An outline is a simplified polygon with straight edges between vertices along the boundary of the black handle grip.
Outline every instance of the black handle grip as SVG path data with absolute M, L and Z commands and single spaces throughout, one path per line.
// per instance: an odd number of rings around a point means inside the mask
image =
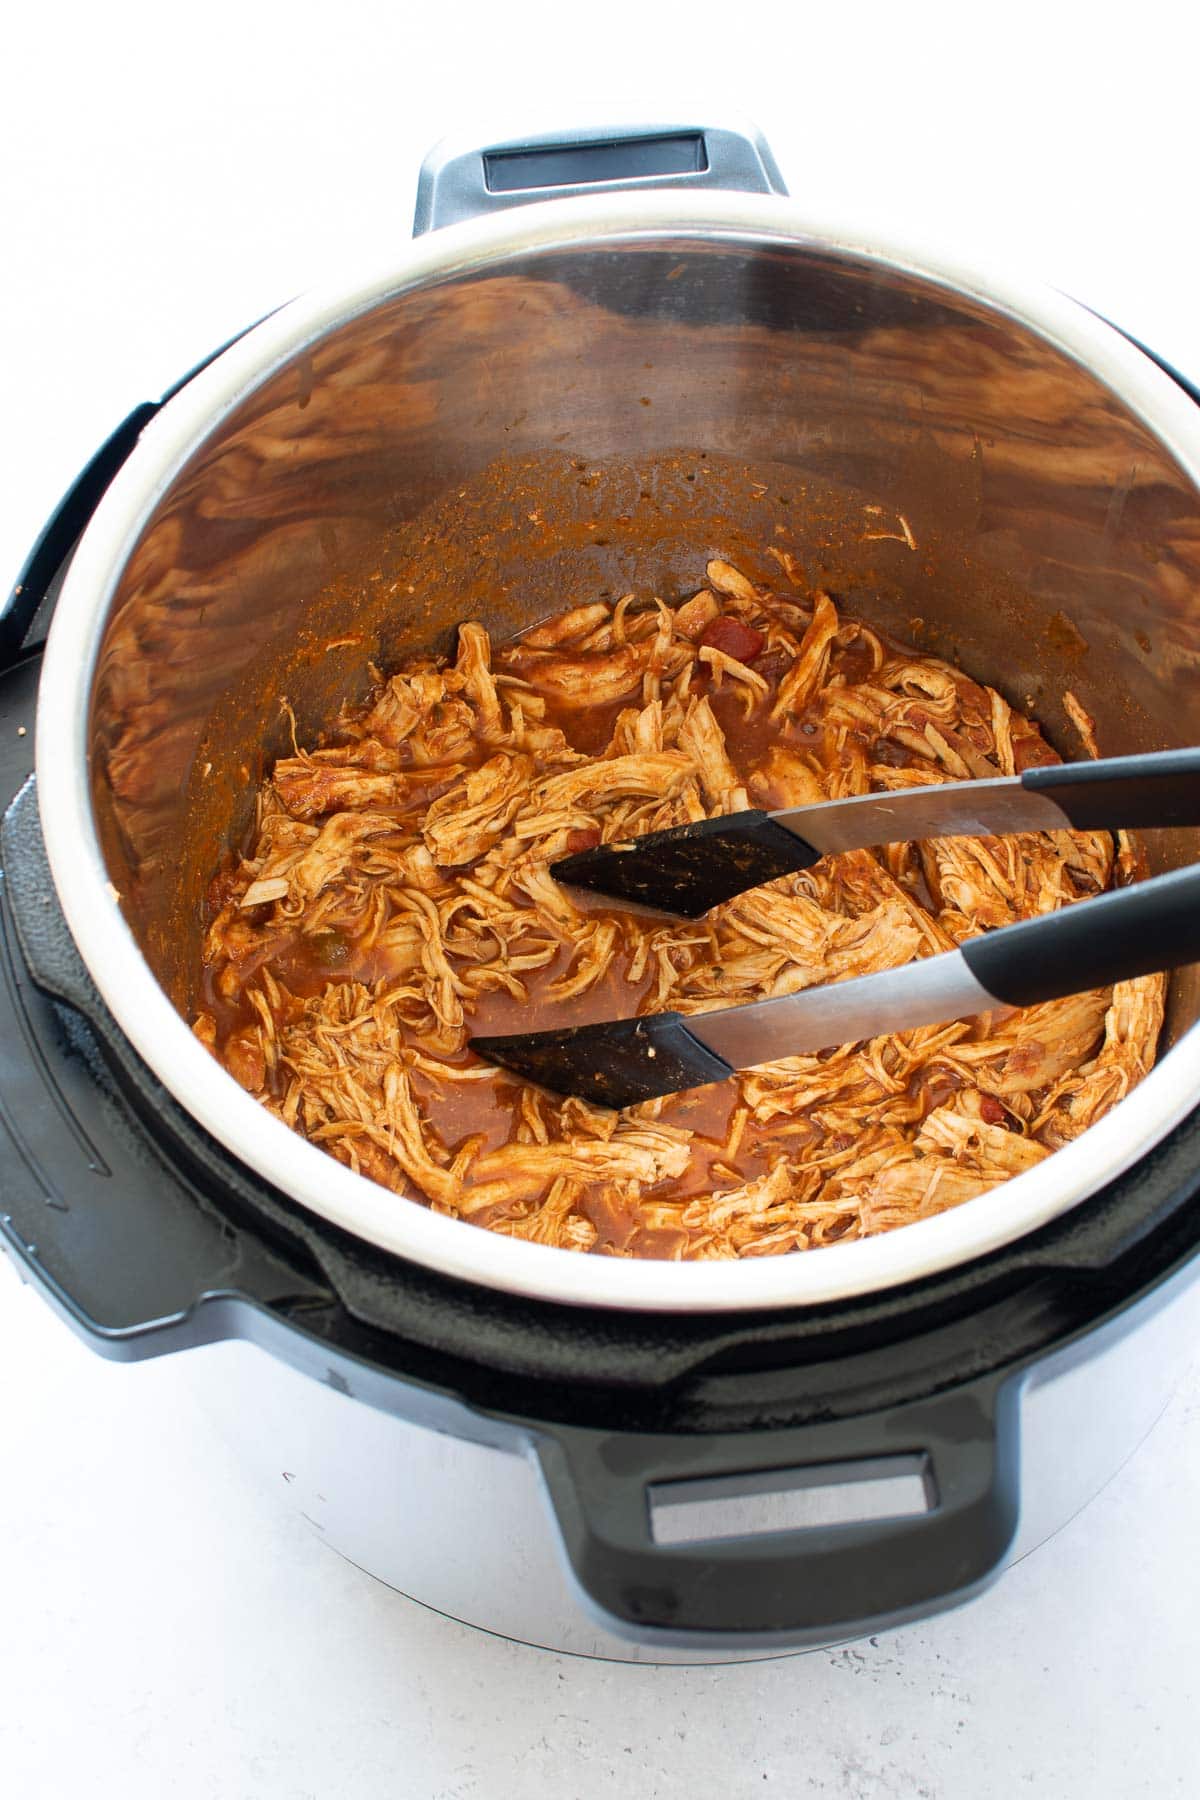
M 960 950 L 974 977 L 1000 1002 L 1014 1006 L 1031 1005 L 1200 960 L 1200 870 L 1200 866 L 1170 873 L 1067 907 L 1047 917 L 1025 921 L 962 943 Z
M 1071 764 L 1027 769 L 1021 776 L 1022 787 L 1045 795 L 1061 808 L 1076 829 L 1111 829 L 1116 823 L 1128 829 L 1200 825 L 1200 747 Z
M 578 127 L 479 146 L 446 139 L 428 154 L 420 170 L 413 235 L 532 201 L 652 186 L 715 188 L 785 195 L 787 190 L 772 153 L 760 133 L 751 125 L 658 124 L 642 122 Z
M 990 1379 L 878 1415 L 754 1434 L 676 1435 L 607 1434 L 566 1426 L 538 1438 L 539 1460 L 574 1574 L 593 1603 L 623 1624 L 668 1634 L 723 1633 L 783 1644 L 866 1631 L 974 1592 L 998 1571 L 1015 1532 L 1019 1508 L 1018 1378 Z M 825 1468 L 864 1466 L 899 1457 L 922 1461 L 933 1505 L 920 1514 L 680 1544 L 654 1541 L 650 1489 L 675 1481 L 737 1482 L 779 1490 L 783 1471 L 810 1478 Z

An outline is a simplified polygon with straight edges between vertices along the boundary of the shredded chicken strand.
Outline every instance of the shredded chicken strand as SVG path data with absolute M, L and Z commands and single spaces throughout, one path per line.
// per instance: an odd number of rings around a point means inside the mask
M 496 652 L 480 623 L 461 625 L 454 659 L 413 658 L 307 749 L 296 738 L 259 792 L 254 845 L 214 877 L 197 1036 L 269 1110 L 356 1171 L 435 1210 L 528 1242 L 602 1255 L 725 1260 L 819 1248 L 933 1216 L 1032 1168 L 1115 1106 L 1152 1067 L 1163 1014 L 1164 978 L 1152 976 L 1044 1005 L 932 1026 L 766 1064 L 718 1085 L 614 1113 L 531 1087 L 468 1052 L 468 1035 L 674 1009 L 688 1015 L 894 967 L 1141 877 L 1145 867 L 1135 840 L 1087 831 L 937 839 L 830 857 L 805 872 L 737 897 L 699 921 L 650 920 L 584 901 L 551 878 L 549 864 L 571 851 L 752 806 L 798 806 L 837 796 L 1005 774 L 1057 758 L 1027 717 L 950 665 L 888 642 L 808 583 L 793 554 L 770 550 L 793 592 L 777 594 L 720 557 L 707 563 L 706 584 L 674 606 L 635 593 L 570 608 Z M 1087 754 L 1098 755 L 1092 719 L 1069 691 L 1063 705 Z

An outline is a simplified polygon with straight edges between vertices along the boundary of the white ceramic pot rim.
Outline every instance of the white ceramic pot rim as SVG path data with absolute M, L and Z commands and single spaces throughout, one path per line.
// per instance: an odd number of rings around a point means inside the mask
M 57 892 L 79 950 L 122 1031 L 188 1112 L 229 1151 L 312 1213 L 389 1252 L 463 1280 L 519 1294 L 576 1305 L 677 1312 L 778 1308 L 835 1301 L 920 1279 L 1000 1248 L 1067 1211 L 1148 1153 L 1200 1101 L 1200 1025 L 1193 1027 L 1129 1096 L 1075 1142 L 1008 1184 L 942 1215 L 879 1236 L 804 1253 L 731 1262 L 668 1263 L 583 1255 L 505 1238 L 408 1202 L 349 1170 L 272 1118 L 207 1054 L 159 985 L 121 914 L 101 856 L 84 772 L 89 699 L 106 609 L 128 557 L 151 514 L 194 452 L 228 414 L 289 358 L 391 295 L 504 263 L 515 255 L 591 243 L 665 239 L 809 247 L 915 275 L 1016 320 L 1091 371 L 1149 430 L 1200 489 L 1200 410 L 1144 355 L 1086 309 L 1053 292 L 901 242 L 876 229 L 851 229 L 776 197 L 651 191 L 555 200 L 430 233 L 381 266 L 297 299 L 251 331 L 185 386 L 151 422 L 88 525 L 65 579 L 47 646 L 40 690 L 36 758 L 41 821 Z

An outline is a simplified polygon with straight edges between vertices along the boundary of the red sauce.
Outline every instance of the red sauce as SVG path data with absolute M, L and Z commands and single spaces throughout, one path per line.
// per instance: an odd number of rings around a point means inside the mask
M 719 616 L 708 624 L 700 636 L 699 643 L 750 666 L 760 656 L 766 641 L 764 634 L 733 617 Z

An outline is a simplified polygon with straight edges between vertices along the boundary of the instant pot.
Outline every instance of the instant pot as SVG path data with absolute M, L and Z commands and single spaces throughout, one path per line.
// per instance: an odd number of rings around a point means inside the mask
M 1154 1071 L 1096 1126 L 1027 1174 L 948 1213 L 873 1239 L 738 1263 L 678 1264 L 583 1256 L 495 1236 L 381 1190 L 293 1134 L 240 1090 L 189 1031 L 208 876 L 247 825 L 255 783 L 287 740 L 286 700 L 304 737 L 399 655 L 450 644 L 457 621 L 478 616 L 500 637 L 597 594 L 693 592 L 717 553 L 759 579 L 826 586 L 849 612 L 957 663 L 1035 713 L 1065 756 L 1078 755 L 1062 694 L 1079 698 L 1107 755 L 1200 742 L 1200 415 L 1195 394 L 1143 349 L 1073 302 L 794 206 L 761 137 L 743 127 L 645 124 L 434 152 L 421 171 L 416 240 L 378 267 L 281 308 L 116 430 L 48 524 L 0 618 L 0 679 L 3 1235 L 19 1264 L 100 1353 L 126 1360 L 186 1349 L 178 1369 L 258 1468 L 341 1554 L 429 1606 L 536 1645 L 632 1660 L 721 1660 L 828 1642 L 924 1615 L 974 1594 L 1087 1502 L 1150 1427 L 1188 1364 L 1200 1226 L 1200 985 L 1195 968 L 1173 977 L 1164 1050 Z M 1194 832 L 1148 839 L 1155 870 L 1195 860 Z

